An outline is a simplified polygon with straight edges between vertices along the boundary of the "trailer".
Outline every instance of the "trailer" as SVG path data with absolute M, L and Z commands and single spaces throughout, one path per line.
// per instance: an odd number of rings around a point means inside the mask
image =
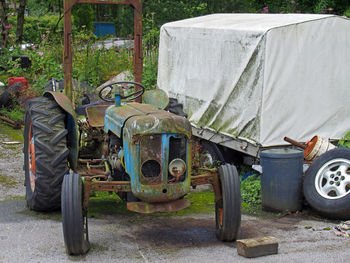
M 350 108 L 347 103 L 350 96 L 349 82 L 350 62 L 350 19 L 332 15 L 298 14 L 215 14 L 168 23 L 162 26 L 160 36 L 158 79 L 158 86 L 181 103 L 193 127 L 193 135 L 257 158 L 260 149 L 286 144 L 283 138 L 287 136 L 301 142 L 306 142 L 315 135 L 333 139 L 340 139 L 349 130 L 350 116 Z

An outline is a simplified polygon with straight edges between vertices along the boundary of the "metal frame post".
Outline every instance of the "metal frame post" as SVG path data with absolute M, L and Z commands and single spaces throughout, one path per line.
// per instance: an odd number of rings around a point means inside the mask
M 64 71 L 64 81 L 65 93 L 69 99 L 73 102 L 72 81 L 73 68 L 72 67 L 72 40 L 71 42 L 72 37 L 71 14 L 71 10 L 74 5 L 78 3 L 95 4 L 114 4 L 129 5 L 134 8 L 134 60 L 133 58 L 135 81 L 142 83 L 143 58 L 142 49 L 142 0 L 64 0 L 64 57 L 63 61 Z

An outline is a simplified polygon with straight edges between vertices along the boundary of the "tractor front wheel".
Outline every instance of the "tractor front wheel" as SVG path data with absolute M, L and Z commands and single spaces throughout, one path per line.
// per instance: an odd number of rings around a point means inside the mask
M 65 175 L 62 186 L 62 222 L 64 239 L 66 248 L 67 254 L 72 255 L 83 255 L 87 253 L 90 248 L 90 245 L 88 235 L 88 230 L 87 211 L 83 209 L 84 192 L 81 177 L 79 174 L 71 173 L 66 175 Z
M 217 201 L 215 205 L 216 215 L 216 235 L 219 240 L 224 241 L 233 241 L 237 238 L 241 220 L 241 204 L 240 183 L 238 173 L 236 168 L 234 165 L 227 164 L 221 165 L 218 169 L 219 175 L 219 179 L 221 187 L 222 198 Z

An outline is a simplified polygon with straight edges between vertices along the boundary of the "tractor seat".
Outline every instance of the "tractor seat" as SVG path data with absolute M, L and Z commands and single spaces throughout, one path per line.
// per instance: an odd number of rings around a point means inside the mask
M 91 127 L 104 127 L 104 118 L 106 109 L 110 106 L 112 105 L 110 104 L 98 104 L 96 105 L 92 105 L 85 108 L 87 119 Z

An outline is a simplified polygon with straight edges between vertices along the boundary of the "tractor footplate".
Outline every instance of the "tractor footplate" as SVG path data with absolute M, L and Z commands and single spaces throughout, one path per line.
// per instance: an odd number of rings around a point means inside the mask
M 128 202 L 127 205 L 127 209 L 134 212 L 146 214 L 161 212 L 176 212 L 186 208 L 190 206 L 190 201 L 185 199 L 180 199 L 178 200 L 165 203 L 155 203 L 135 202 Z
M 102 159 L 79 159 L 80 169 L 78 169 L 78 173 L 83 176 L 93 176 L 97 178 L 99 177 L 102 178 L 107 179 L 107 177 L 110 173 L 110 171 L 108 165 L 106 161 Z

